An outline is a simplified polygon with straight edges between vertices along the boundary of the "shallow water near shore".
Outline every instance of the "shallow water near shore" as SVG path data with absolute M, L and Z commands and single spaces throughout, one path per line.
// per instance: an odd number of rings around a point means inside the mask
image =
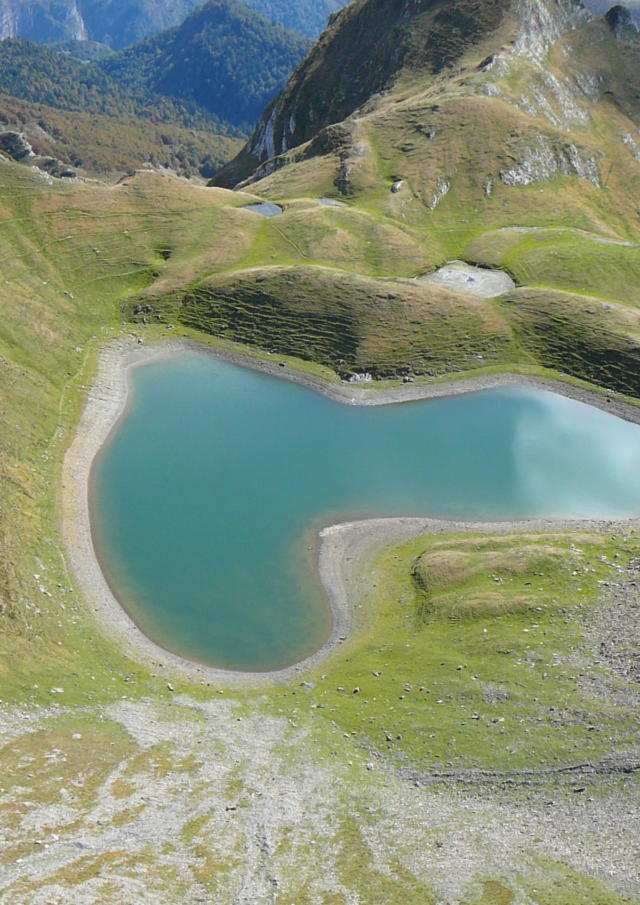
M 251 671 L 273 670 L 295 663 L 319 648 L 331 633 L 331 615 L 311 570 L 311 525 L 369 516 L 414 515 L 461 519 L 507 520 L 541 516 L 609 518 L 640 515 L 640 427 L 559 395 L 536 389 L 506 388 L 400 405 L 359 407 L 340 404 L 305 387 L 192 351 L 179 356 L 134 368 L 128 409 L 96 460 L 91 476 L 92 528 L 101 566 L 115 595 L 143 631 L 157 643 L 186 658 L 224 668 Z

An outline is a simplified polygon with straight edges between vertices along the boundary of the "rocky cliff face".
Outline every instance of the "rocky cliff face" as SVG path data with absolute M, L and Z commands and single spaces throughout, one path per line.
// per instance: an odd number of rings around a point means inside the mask
M 446 75 L 464 67 L 473 56 L 497 51 L 505 61 L 509 57 L 519 57 L 540 65 L 551 47 L 563 35 L 588 22 L 591 15 L 578 0 L 485 0 L 481 3 L 464 0 L 357 0 L 332 18 L 329 27 L 278 98 L 267 110 L 243 153 L 219 178 L 221 184 L 232 184 L 282 154 L 312 139 L 329 126 L 345 120 L 358 110 L 376 103 L 376 97 L 399 84 L 420 81 L 424 90 L 442 82 Z
M 59 40 L 85 40 L 88 36 L 87 28 L 77 0 L 65 0 L 61 3 L 50 0 L 38 0 L 34 2 L 25 3 L 20 0 L 0 0 L 0 39 L 22 36 L 38 42 L 51 42 Z
M 516 0 L 513 7 L 518 23 L 518 32 L 514 47 L 515 53 L 542 62 L 550 48 L 562 35 L 587 22 L 591 17 L 585 6 L 578 0 Z
M 0 0 L 0 38 L 21 37 L 40 43 L 51 43 L 70 40 L 93 40 L 117 49 L 181 22 L 187 14 L 200 5 L 199 0 Z

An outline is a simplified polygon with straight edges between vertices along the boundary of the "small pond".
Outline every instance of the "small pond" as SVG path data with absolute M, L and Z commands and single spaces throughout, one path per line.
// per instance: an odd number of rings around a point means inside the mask
M 275 203 L 267 202 L 263 202 L 244 206 L 244 209 L 255 213 L 267 218 L 273 218 L 283 214 L 283 208 Z

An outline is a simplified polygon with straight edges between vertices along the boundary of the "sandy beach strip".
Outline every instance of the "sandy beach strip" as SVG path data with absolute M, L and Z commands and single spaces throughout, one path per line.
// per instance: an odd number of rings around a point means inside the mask
M 341 648 L 366 620 L 367 614 L 361 612 L 359 602 L 371 563 L 383 548 L 423 534 L 478 533 L 508 534 L 535 531 L 585 531 L 619 533 L 640 527 L 640 519 L 615 521 L 537 519 L 509 522 L 444 521 L 426 518 L 380 518 L 329 526 L 321 530 L 317 567 L 331 607 L 333 626 L 329 639 L 317 652 L 291 667 L 269 672 L 238 672 L 210 667 L 181 657 L 157 645 L 141 631 L 112 593 L 97 559 L 92 537 L 89 497 L 89 481 L 93 461 L 126 410 L 133 367 L 177 356 L 187 351 L 213 355 L 223 360 L 298 382 L 346 405 L 381 405 L 448 396 L 505 386 L 529 386 L 549 390 L 597 407 L 640 424 L 640 408 L 564 382 L 506 374 L 456 380 L 438 385 L 415 383 L 383 389 L 349 384 L 335 384 L 281 365 L 277 359 L 271 362 L 189 341 L 170 341 L 147 346 L 123 339 L 106 346 L 100 355 L 97 375 L 89 394 L 75 437 L 64 458 L 62 479 L 61 528 L 69 562 L 80 591 L 102 630 L 131 658 L 143 663 L 158 674 L 210 684 L 225 685 L 292 681 L 315 668 Z

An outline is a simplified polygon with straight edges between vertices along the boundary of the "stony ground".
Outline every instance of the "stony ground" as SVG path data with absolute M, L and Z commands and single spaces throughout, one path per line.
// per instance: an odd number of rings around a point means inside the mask
M 192 686 L 153 697 L 140 697 L 126 684 L 109 705 L 68 707 L 52 688 L 52 706 L 26 710 L 4 707 L 0 721 L 0 898 L 1 905 L 183 905 L 378 905 L 409 902 L 430 905 L 556 905 L 640 903 L 640 753 L 616 751 L 613 736 L 609 756 L 592 763 L 567 761 L 561 768 L 486 772 L 439 768 L 418 772 L 362 744 L 356 733 L 320 714 L 314 690 L 295 684 L 275 694 Z M 611 578 L 602 582 L 602 607 L 584 612 L 585 646 L 572 652 L 573 667 L 600 663 L 598 693 L 610 701 L 623 694 L 624 705 L 637 703 L 638 560 L 613 566 Z
M 14 726 L 5 728 L 2 811 L 4 847 L 0 900 L 8 905 L 68 903 L 194 903 L 395 902 L 414 890 L 418 902 L 472 902 L 486 877 L 498 878 L 516 894 L 515 902 L 531 902 L 518 887 L 548 884 L 556 874 L 584 873 L 620 890 L 620 901 L 637 901 L 640 828 L 637 784 L 614 777 L 575 777 L 569 787 L 548 785 L 540 792 L 478 788 L 451 780 L 442 788 L 422 787 L 366 762 L 360 750 L 343 759 L 348 740 L 316 738 L 310 726 L 294 726 L 286 718 L 250 713 L 226 699 L 203 704 L 182 695 L 166 708 L 124 700 L 100 713 L 45 713 L 34 719 L 10 713 Z M 91 745 L 91 757 L 78 769 L 78 749 L 86 756 Z M 601 894 L 597 902 L 619 901 Z M 575 791 L 588 782 L 588 794 Z

